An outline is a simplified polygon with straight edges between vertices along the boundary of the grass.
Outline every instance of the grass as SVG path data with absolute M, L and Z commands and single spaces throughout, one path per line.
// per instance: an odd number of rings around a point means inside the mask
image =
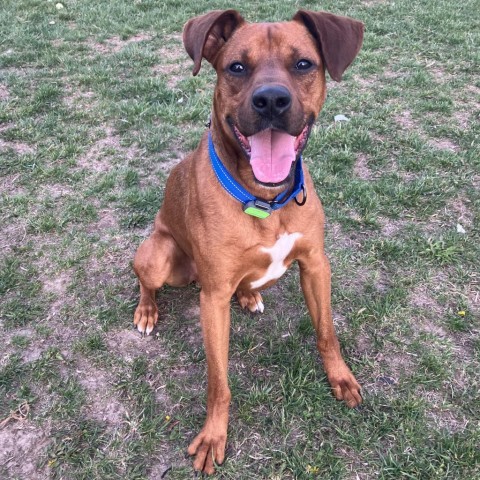
M 203 423 L 205 412 L 205 360 L 198 322 L 198 288 L 164 289 L 159 298 L 161 319 L 153 337 L 141 340 L 130 324 L 139 293 L 130 263 L 137 246 L 147 234 L 161 201 L 169 169 L 200 140 L 210 108 L 215 75 L 206 64 L 195 79 L 179 33 L 186 19 L 211 9 L 232 7 L 228 2 L 66 1 L 59 11 L 51 1 L 5 0 L 0 7 L 0 320 L 4 344 L 0 361 L 0 478 L 103 479 L 192 478 L 191 460 L 185 458 L 186 447 Z M 478 40 L 475 1 L 324 1 L 322 9 L 359 18 L 367 24 L 364 48 L 340 85 L 329 82 L 328 99 L 304 154 L 327 214 L 327 249 L 332 264 L 334 317 L 344 354 L 364 389 L 365 403 L 353 412 L 333 400 L 321 366 L 295 268 L 264 295 L 267 312 L 253 318 L 232 304 L 230 379 L 232 397 L 228 460 L 218 471 L 216 479 L 480 479 L 479 337 L 479 238 L 480 202 Z M 296 11 L 291 1 L 259 2 L 246 0 L 240 8 L 250 21 L 289 19 Z M 341 113 L 351 120 L 338 126 L 332 120 Z M 306 1 L 301 8 L 319 8 L 315 2 Z

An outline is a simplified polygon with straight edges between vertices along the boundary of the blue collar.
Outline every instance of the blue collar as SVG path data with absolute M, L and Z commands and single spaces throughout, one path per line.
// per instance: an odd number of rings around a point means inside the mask
M 294 199 L 297 204 L 301 206 L 306 202 L 307 197 L 302 165 L 302 158 L 300 157 L 296 163 L 295 172 L 295 183 L 291 194 L 285 198 L 287 191 L 281 192 L 275 199 L 268 201 L 255 197 L 238 183 L 229 172 L 216 153 L 210 131 L 208 136 L 209 146 L 209 154 L 212 166 L 217 178 L 222 186 L 229 194 L 243 205 L 243 211 L 248 214 L 260 218 L 265 218 L 269 216 L 272 211 L 280 209 Z M 296 196 L 303 191 L 303 198 L 301 202 L 297 201 Z

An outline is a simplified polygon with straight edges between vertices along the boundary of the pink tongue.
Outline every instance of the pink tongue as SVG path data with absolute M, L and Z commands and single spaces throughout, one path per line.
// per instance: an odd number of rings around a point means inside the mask
M 295 159 L 295 151 L 294 147 L 295 141 L 295 137 L 283 132 L 271 129 L 266 129 L 252 136 L 248 137 L 251 149 L 250 162 L 256 179 L 265 183 L 278 183 L 284 180 L 288 176 L 292 163 Z

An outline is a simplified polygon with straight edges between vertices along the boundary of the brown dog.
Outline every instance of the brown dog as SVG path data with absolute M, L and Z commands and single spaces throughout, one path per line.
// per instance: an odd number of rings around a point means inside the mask
M 211 143 L 209 152 L 209 133 L 205 133 L 197 149 L 174 168 L 167 182 L 164 203 L 156 217 L 153 234 L 138 248 L 134 263 L 134 269 L 140 281 L 141 298 L 133 320 L 140 332 L 149 334 L 157 322 L 158 312 L 154 293 L 164 284 L 181 287 L 197 279 L 201 285 L 200 314 L 208 367 L 207 417 L 203 428 L 187 449 L 190 455 L 195 455 L 194 469 L 214 473 L 214 463 L 221 464 L 224 459 L 230 398 L 227 376 L 231 297 L 235 293 L 242 307 L 262 312 L 264 308 L 259 291 L 273 284 L 296 259 L 299 263 L 301 285 L 317 336 L 317 345 L 335 397 L 353 408 L 361 402 L 360 387 L 341 355 L 332 320 L 330 302 L 330 267 L 324 252 L 324 214 L 310 177 L 300 158 L 312 125 L 318 115 L 326 96 L 325 68 L 337 82 L 358 53 L 363 40 L 363 24 L 350 18 L 301 10 L 289 22 L 249 24 L 235 10 L 215 11 L 191 20 L 185 25 L 183 36 L 185 48 L 194 62 L 193 75 L 198 74 L 203 57 L 212 64 L 217 73 L 210 132 Z M 249 200 L 236 193 L 243 188 L 254 198 Z M 218 172 L 222 165 L 228 180 Z

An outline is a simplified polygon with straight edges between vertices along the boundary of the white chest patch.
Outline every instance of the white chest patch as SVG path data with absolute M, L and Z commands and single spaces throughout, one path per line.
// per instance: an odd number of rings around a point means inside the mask
M 291 251 L 297 239 L 302 237 L 302 233 L 296 233 L 289 234 L 287 233 L 281 234 L 275 244 L 271 247 L 261 247 L 261 251 L 269 254 L 272 259 L 272 263 L 270 264 L 263 277 L 251 283 L 251 289 L 254 290 L 259 288 L 268 282 L 280 278 L 288 268 L 284 265 L 284 261 Z

